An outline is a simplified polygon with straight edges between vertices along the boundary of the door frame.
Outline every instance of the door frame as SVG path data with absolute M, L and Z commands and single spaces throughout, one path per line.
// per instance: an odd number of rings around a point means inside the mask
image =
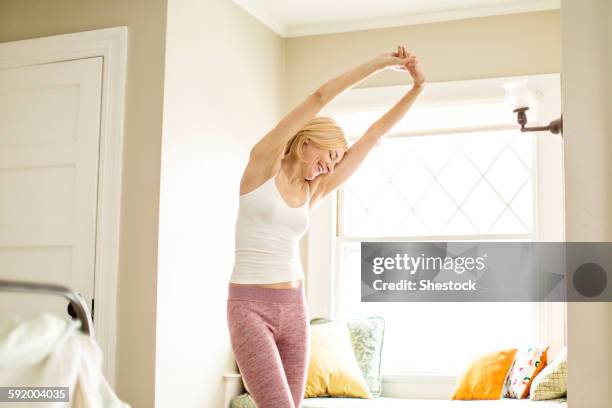
M 0 69 L 12 68 L 94 57 L 103 57 L 101 109 L 100 122 L 100 145 L 97 214 L 95 271 L 94 276 L 94 299 L 103 299 L 95 305 L 95 327 L 96 339 L 103 352 L 103 368 L 105 376 L 111 385 L 115 385 L 117 314 L 117 286 L 119 263 L 123 148 L 124 140 L 124 115 L 128 38 L 128 28 L 124 26 L 1 43 L 0 44 Z

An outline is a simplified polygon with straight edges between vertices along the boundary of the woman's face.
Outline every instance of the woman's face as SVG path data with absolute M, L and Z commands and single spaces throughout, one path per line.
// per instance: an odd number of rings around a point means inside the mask
M 303 170 L 304 178 L 309 181 L 313 180 L 318 176 L 322 174 L 332 173 L 334 171 L 334 167 L 338 164 L 345 154 L 345 149 L 341 148 L 337 149 L 320 149 L 308 140 L 304 141 L 303 157 L 306 162 L 303 166 Z

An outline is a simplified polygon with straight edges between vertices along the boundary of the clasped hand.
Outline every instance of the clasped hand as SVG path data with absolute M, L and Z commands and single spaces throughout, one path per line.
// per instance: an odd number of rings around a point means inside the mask
M 408 71 L 413 79 L 415 86 L 420 86 L 424 84 L 426 79 L 420 68 L 418 60 L 416 56 L 406 51 L 405 46 L 398 46 L 397 51 L 384 53 L 378 57 L 382 62 L 384 67 L 388 67 L 400 71 Z

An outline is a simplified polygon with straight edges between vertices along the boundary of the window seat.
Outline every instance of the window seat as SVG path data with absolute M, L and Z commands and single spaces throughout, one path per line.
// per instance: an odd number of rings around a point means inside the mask
M 532 401 L 528 399 L 517 400 L 503 398 L 499 400 L 457 401 L 447 400 L 391 398 L 384 395 L 373 399 L 349 398 L 333 398 L 329 397 L 309 398 L 304 399 L 300 408 L 567 408 L 566 398 L 542 401 Z M 257 408 L 250 395 L 245 390 L 239 373 L 227 372 L 222 375 L 225 383 L 223 408 Z
M 350 398 L 305 398 L 300 408 L 567 408 L 567 404 L 566 399 L 559 399 L 543 401 L 532 401 L 528 399 L 516 400 L 518 399 L 510 399 L 470 401 L 432 400 L 380 397 L 372 399 Z M 255 408 L 256 406 L 250 397 L 246 392 L 237 396 L 232 399 L 231 408 Z

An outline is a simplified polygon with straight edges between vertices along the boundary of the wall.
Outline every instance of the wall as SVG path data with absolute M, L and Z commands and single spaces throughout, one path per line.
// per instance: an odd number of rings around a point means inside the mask
M 294 105 L 324 82 L 371 57 L 386 51 L 393 51 L 398 44 L 403 44 L 417 55 L 430 82 L 558 72 L 560 68 L 560 16 L 558 11 L 543 12 L 497 16 L 356 32 L 292 38 L 287 40 L 287 91 L 289 104 Z M 359 85 L 363 87 L 406 84 L 405 75 L 398 72 L 388 71 L 369 78 Z
M 165 40 L 166 0 L 113 0 L 97 1 L 62 0 L 48 1 L 24 0 L 3 0 L 0 4 L 0 42 L 10 41 L 125 25 L 129 27 L 129 45 L 127 83 L 123 183 L 123 192 L 118 305 L 117 370 L 115 388 L 120 397 L 136 408 L 153 406 L 155 347 L 155 316 L 159 182 Z
M 566 241 L 612 241 L 612 202 L 611 195 L 612 165 L 609 159 L 612 154 L 612 123 L 606 117 L 610 118 L 610 86 L 609 77 L 612 67 L 609 54 L 612 42 L 605 23 L 610 21 L 610 6 L 608 0 L 587 0 L 579 2 L 562 0 L 563 84 L 566 191 Z M 612 337 L 612 303 L 568 303 L 568 406 L 584 408 L 601 408 L 610 406 L 612 387 L 611 363 Z
M 607 51 L 607 71 L 608 73 L 612 71 L 612 4 L 608 2 L 608 21 L 606 25 L 608 31 L 607 40 L 605 48 Z M 610 367 L 608 385 L 609 396 L 607 398 L 608 401 L 612 401 L 612 350 L 612 341 L 609 340 L 611 344 L 608 344 L 607 350 L 609 351 L 608 367 Z M 608 98 L 607 105 L 608 111 L 607 116 L 608 120 L 607 129 L 608 141 L 612 135 L 612 105 Z M 608 326 L 607 333 L 612 333 L 612 303 L 608 303 Z M 608 189 L 607 199 L 609 203 L 612 202 L 612 169 L 608 170 L 611 174 Z M 607 85 L 608 95 L 612 95 L 612 76 L 608 74 L 606 76 L 608 83 Z M 612 152 L 611 152 L 608 157 L 612 156 Z
M 167 42 L 161 182 L 158 294 L 156 407 L 222 407 L 223 371 L 236 371 L 230 344 L 226 320 L 227 285 L 233 264 L 234 228 L 237 211 L 240 178 L 252 145 L 276 124 L 283 109 L 283 43 L 281 38 L 228 0 L 169 0 L 168 5 Z

